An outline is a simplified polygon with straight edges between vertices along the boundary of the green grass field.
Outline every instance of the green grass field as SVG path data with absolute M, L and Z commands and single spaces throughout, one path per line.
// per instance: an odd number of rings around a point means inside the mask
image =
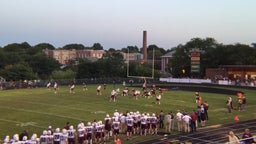
M 0 139 L 3 139 L 7 135 L 11 136 L 16 133 L 20 134 L 23 130 L 27 130 L 31 137 L 32 133 L 36 133 L 39 135 L 50 125 L 54 128 L 58 127 L 63 128 L 67 122 L 70 122 L 75 128 L 80 120 L 87 122 L 95 119 L 102 120 L 108 114 L 112 115 L 116 108 L 119 112 L 136 111 L 154 113 L 158 113 L 162 110 L 166 113 L 172 111 L 176 113 L 178 109 L 190 112 L 196 108 L 194 92 L 172 90 L 164 91 L 160 105 L 155 104 L 155 98 L 147 99 L 140 97 L 137 101 L 131 96 L 119 96 L 116 102 L 110 102 L 109 97 L 111 90 L 114 89 L 112 85 L 108 85 L 106 90 L 103 90 L 102 95 L 96 95 L 96 85 L 88 85 L 88 91 L 84 92 L 82 86 L 76 86 L 75 90 L 75 94 L 70 94 L 68 86 L 62 86 L 56 95 L 53 90 L 49 90 L 45 88 L 30 89 L 0 90 L 0 111 L 1 115 L 0 120 Z M 255 106 L 256 95 L 256 90 L 235 89 L 244 91 L 247 99 L 247 107 L 246 111 L 238 111 L 234 110 L 231 114 L 228 114 L 225 103 L 227 99 L 228 95 L 209 93 L 201 93 L 203 101 L 207 100 L 210 106 L 209 112 L 209 120 L 206 124 L 206 126 L 234 122 L 233 118 L 237 115 L 240 119 L 242 121 L 256 118 Z M 154 138 L 151 136 L 146 137 L 136 137 L 129 142 L 131 143 L 145 139 Z M 233 97 L 234 105 L 237 106 L 235 94 Z M 114 87 L 122 89 L 122 85 L 117 85 Z

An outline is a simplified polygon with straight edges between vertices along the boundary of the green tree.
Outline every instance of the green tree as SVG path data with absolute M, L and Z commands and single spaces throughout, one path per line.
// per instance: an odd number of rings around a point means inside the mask
M 70 69 L 66 69 L 68 70 L 56 70 L 52 72 L 51 77 L 53 79 L 74 79 L 76 77 L 76 73 Z
M 14 81 L 21 80 L 33 80 L 38 78 L 34 72 L 33 71 L 31 67 L 25 62 L 20 62 L 20 63 L 13 65 L 9 65 L 5 67 L 5 69 L 0 72 L 1 76 L 3 76 L 7 81 L 12 80 L 16 80 Z
M 92 47 L 93 50 L 103 50 L 103 46 L 99 43 L 94 43 Z
M 47 49 L 52 50 L 56 49 L 54 46 L 48 43 L 40 43 L 34 46 L 35 49 L 42 49 L 40 50 Z
M 76 49 L 77 50 L 81 50 L 85 49 L 84 45 L 80 44 L 67 44 L 69 45 L 65 45 L 62 49 L 69 50 Z
M 27 59 L 27 61 L 32 68 L 35 73 L 42 79 L 49 79 L 51 73 L 55 70 L 59 69 L 60 65 L 59 62 L 54 59 L 44 56 L 46 55 L 41 54 L 37 54 L 37 55 L 32 56 Z

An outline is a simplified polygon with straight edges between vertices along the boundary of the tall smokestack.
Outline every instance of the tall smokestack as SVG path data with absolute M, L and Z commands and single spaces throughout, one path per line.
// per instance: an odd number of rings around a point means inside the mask
M 147 31 L 143 31 L 143 61 L 146 62 L 147 60 Z

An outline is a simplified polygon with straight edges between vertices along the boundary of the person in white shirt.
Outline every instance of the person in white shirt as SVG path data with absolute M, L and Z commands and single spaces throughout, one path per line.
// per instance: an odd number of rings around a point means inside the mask
M 185 133 L 189 133 L 190 131 L 190 122 L 191 118 L 188 114 L 184 114 L 184 116 L 182 118 L 184 122 L 184 129 Z
M 177 120 L 178 130 L 180 132 L 182 132 L 183 120 L 182 119 L 183 115 L 180 111 L 179 109 L 176 115 Z

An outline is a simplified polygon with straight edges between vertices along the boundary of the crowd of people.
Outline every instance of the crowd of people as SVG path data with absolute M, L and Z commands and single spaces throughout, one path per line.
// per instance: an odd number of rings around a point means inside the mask
M 256 137 L 252 137 L 254 136 L 250 133 L 250 130 L 246 128 L 244 131 L 244 133 L 243 133 L 241 138 L 238 138 L 240 137 L 233 132 L 234 131 L 229 131 L 228 136 L 228 143 L 226 144 L 252 144 L 256 143 Z

